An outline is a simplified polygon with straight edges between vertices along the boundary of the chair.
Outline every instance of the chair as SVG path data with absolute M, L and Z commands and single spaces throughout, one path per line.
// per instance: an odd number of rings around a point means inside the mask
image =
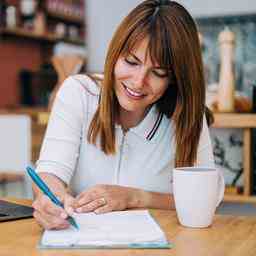
M 0 183 L 0 195 L 2 196 L 26 198 L 32 198 L 32 194 L 31 183 L 28 177 L 25 172 L 25 168 L 31 161 L 31 121 L 29 116 L 25 115 L 19 115 L 5 114 L 0 116 Z

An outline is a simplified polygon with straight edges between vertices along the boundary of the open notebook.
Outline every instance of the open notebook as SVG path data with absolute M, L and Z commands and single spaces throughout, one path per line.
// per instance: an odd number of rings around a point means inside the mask
M 95 213 L 74 214 L 74 218 L 79 226 L 78 232 L 75 228 L 71 227 L 65 230 L 46 230 L 43 235 L 39 245 L 40 249 L 49 248 L 129 248 L 171 248 L 171 244 L 166 239 L 165 235 L 159 226 L 151 216 L 147 210 L 137 210 L 133 211 L 122 211 L 96 215 Z

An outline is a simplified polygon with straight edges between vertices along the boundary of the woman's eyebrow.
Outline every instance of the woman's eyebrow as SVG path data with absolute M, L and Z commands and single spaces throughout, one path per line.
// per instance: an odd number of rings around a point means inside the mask
M 142 63 L 142 62 L 134 53 L 130 52 L 129 55 L 130 55 L 134 58 L 139 62 Z
M 134 53 L 130 52 L 129 53 L 128 55 L 130 55 L 139 62 L 142 63 L 143 63 Z M 163 71 L 167 71 L 169 70 L 165 67 L 157 66 L 153 66 L 154 69 L 163 70 Z

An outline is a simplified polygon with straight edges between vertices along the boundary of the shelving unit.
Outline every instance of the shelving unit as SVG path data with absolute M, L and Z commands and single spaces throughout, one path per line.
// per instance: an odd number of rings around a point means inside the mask
M 64 21 L 67 21 L 72 23 L 76 23 L 82 25 L 84 22 L 83 18 L 72 15 L 66 15 L 62 13 L 58 12 L 54 12 L 50 10 L 47 10 L 47 15 L 50 17 Z
M 5 108 L 18 106 L 21 102 L 21 82 L 20 75 L 23 70 L 30 71 L 34 73 L 40 70 L 43 65 L 51 62 L 56 44 L 62 42 L 66 43 L 73 48 L 79 47 L 79 50 L 86 48 L 84 7 L 85 9 L 85 0 L 33 0 L 38 3 L 30 16 L 24 15 L 24 6 L 21 0 L 5 0 L 3 5 L 1 0 L 0 27 L 0 51 L 4 57 L 0 61 L 0 68 L 2 71 L 1 81 L 5 94 L 0 95 L 0 108 Z M 15 10 L 15 17 L 10 16 L 10 12 L 6 11 L 11 8 Z M 10 17 L 16 21 L 10 23 Z
M 65 42 L 77 45 L 84 45 L 84 41 L 80 40 L 76 40 L 66 39 L 61 38 L 53 34 L 49 33 L 41 34 L 37 34 L 32 31 L 27 30 L 22 28 L 17 28 L 13 29 L 7 28 L 0 28 L 0 35 L 2 39 L 6 39 L 3 37 L 8 36 L 12 36 L 16 38 L 24 38 L 30 40 L 45 41 L 50 43 Z
M 214 118 L 215 120 L 212 126 L 214 128 L 232 128 L 243 129 L 243 168 L 244 180 L 243 193 L 237 195 L 225 194 L 225 201 L 248 202 L 256 202 L 256 196 L 251 195 L 252 170 L 252 166 L 251 143 L 251 129 L 256 127 L 256 114 L 224 113 L 214 113 Z
M 85 17 L 84 16 L 84 4 L 85 2 L 80 0 L 72 1 L 64 1 L 62 2 L 66 2 L 66 7 L 70 6 L 69 12 L 66 8 L 50 4 L 52 2 L 48 0 L 44 2 L 43 7 L 44 13 L 46 20 L 47 26 L 50 32 L 52 33 L 56 33 L 56 25 L 60 25 L 65 27 L 65 37 L 63 38 L 65 42 L 80 42 L 83 40 L 84 36 Z M 74 30 L 75 28 L 78 38 L 72 38 L 69 32 L 70 28 Z M 73 8 L 70 7 L 73 6 Z
M 0 34 L 2 37 L 2 39 L 4 39 L 3 36 L 11 36 L 30 39 L 41 41 L 45 41 L 54 43 L 57 42 L 57 37 L 52 34 L 49 33 L 44 35 L 36 34 L 31 31 L 21 28 L 9 29 L 11 28 L 0 28 Z

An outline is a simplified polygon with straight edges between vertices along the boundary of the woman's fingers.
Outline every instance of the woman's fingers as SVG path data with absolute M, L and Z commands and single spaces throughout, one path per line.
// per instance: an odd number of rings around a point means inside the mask
M 34 211 L 33 215 L 40 225 L 44 228 L 49 230 L 50 229 L 61 229 L 68 228 L 69 224 L 67 220 L 62 218 L 53 216 L 45 213 L 42 213 L 36 210 L 37 211 Z
M 77 203 L 77 207 L 79 207 L 83 205 L 85 205 L 99 198 L 98 194 L 92 191 L 86 191 L 88 192 L 83 192 L 82 194 L 77 197 L 76 201 Z
M 34 216 L 38 223 L 46 229 L 63 229 L 68 227 L 69 225 L 68 221 L 66 219 L 68 216 L 67 212 L 62 208 L 54 204 L 49 198 L 44 195 L 42 195 L 35 200 L 32 205 L 35 210 L 34 212 Z
M 102 197 L 97 199 L 91 202 L 81 206 L 75 210 L 79 213 L 85 212 L 89 212 L 94 211 L 100 207 L 101 207 L 107 204 L 106 198 Z
M 48 230 L 48 228 L 49 230 L 51 225 L 50 224 L 46 219 L 42 217 L 40 212 L 36 210 L 33 212 L 33 217 L 35 218 L 39 225 L 43 227 L 43 228 Z
M 89 212 L 93 211 L 97 212 L 96 209 L 100 208 L 106 205 L 108 205 L 102 209 L 98 210 L 98 212 L 107 212 L 115 210 L 123 210 L 127 208 L 129 204 L 131 189 L 115 185 L 107 185 L 101 184 L 95 186 L 88 190 L 83 192 L 76 198 L 77 202 L 76 212 Z
M 113 211 L 112 207 L 109 205 L 107 204 L 103 206 L 98 208 L 94 211 L 96 214 L 101 214 Z
M 46 213 L 50 215 L 56 216 L 60 216 L 65 219 L 66 217 L 67 219 L 67 214 L 64 209 L 54 204 L 47 196 L 43 195 L 34 202 L 32 206 L 34 206 L 32 207 L 42 213 Z
M 74 212 L 74 210 L 76 207 L 76 200 L 74 199 L 75 198 L 69 195 L 66 195 L 64 198 L 64 208 L 68 215 L 72 216 Z

